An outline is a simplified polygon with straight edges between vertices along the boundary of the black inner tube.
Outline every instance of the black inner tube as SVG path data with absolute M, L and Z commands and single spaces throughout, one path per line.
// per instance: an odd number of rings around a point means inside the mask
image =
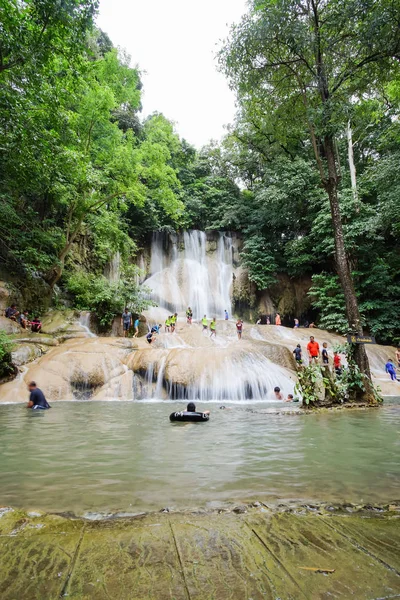
M 179 411 L 171 413 L 170 417 L 170 421 L 176 421 L 197 422 L 205 422 L 209 420 L 209 414 L 200 412 Z

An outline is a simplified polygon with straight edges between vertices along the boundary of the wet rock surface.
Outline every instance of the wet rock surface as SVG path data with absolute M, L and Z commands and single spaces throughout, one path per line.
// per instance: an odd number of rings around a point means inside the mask
M 21 366 L 34 360 L 42 355 L 42 351 L 38 345 L 25 343 L 16 345 L 14 349 L 11 354 L 12 358 L 13 364 L 17 366 Z
M 0 508 L 0 597 L 4 600 L 49 600 L 55 598 L 141 600 L 229 600 L 357 598 L 361 600 L 398 597 L 400 593 L 400 536 L 398 502 L 382 508 L 382 512 L 371 511 L 366 506 L 354 507 L 354 513 L 343 513 L 343 507 L 335 506 L 333 514 L 327 505 L 320 505 L 317 514 L 314 507 L 281 505 L 279 509 L 268 511 L 253 504 L 247 506 L 245 514 L 209 512 L 159 513 L 100 521 Z

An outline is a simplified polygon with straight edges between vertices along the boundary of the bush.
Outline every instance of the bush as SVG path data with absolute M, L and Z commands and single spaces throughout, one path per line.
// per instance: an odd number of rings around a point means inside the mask
M 67 281 L 67 290 L 74 296 L 74 306 L 79 310 L 87 310 L 93 312 L 103 327 L 110 325 L 114 317 L 118 314 L 122 312 L 126 305 L 132 312 L 140 313 L 151 305 L 151 301 L 146 298 L 148 290 L 141 288 L 137 285 L 137 271 L 136 267 L 132 267 L 127 270 L 122 278 L 118 282 L 110 283 L 105 277 L 80 271 L 70 275 Z
M 12 342 L 8 335 L 4 331 L 0 330 L 0 379 L 9 376 L 13 372 L 14 368 L 12 362 L 11 354 L 12 348 Z

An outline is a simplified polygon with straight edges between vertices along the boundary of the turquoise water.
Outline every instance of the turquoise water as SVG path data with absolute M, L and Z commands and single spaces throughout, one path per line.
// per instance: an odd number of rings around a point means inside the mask
M 2 448 L 0 467 L 0 504 L 55 511 L 72 511 L 76 513 L 157 510 L 164 507 L 181 508 L 216 506 L 228 503 L 256 499 L 272 503 L 282 500 L 349 502 L 386 502 L 399 497 L 400 406 L 387 406 L 378 410 L 344 412 L 305 416 L 276 414 L 269 404 L 232 404 L 232 410 L 219 410 L 219 405 L 211 403 L 201 407 L 212 409 L 210 422 L 197 424 L 171 424 L 168 418 L 171 411 L 182 409 L 181 405 L 168 402 L 137 403 L 131 402 L 57 402 L 50 411 L 32 412 L 17 404 L 0 406 L 0 437 Z

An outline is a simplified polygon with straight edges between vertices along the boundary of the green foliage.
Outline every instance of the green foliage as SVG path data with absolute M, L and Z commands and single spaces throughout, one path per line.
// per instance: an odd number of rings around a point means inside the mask
M 91 26 L 96 3 L 89 0 L 65 1 L 62 6 L 30 0 L 23 4 L 9 2 L 2 8 L 7 14 L 2 22 L 0 73 L 2 77 L 0 95 L 0 206 L 2 213 L 0 228 L 0 259 L 9 271 L 17 272 L 28 283 L 29 276 L 40 277 L 52 287 L 63 278 L 63 270 L 67 269 L 66 279 L 84 264 L 88 271 L 101 275 L 107 262 L 118 252 L 125 262 L 135 252 L 136 243 L 148 226 L 153 229 L 159 224 L 177 225 L 183 212 L 178 166 L 183 146 L 171 123 L 161 115 L 152 115 L 143 124 L 139 117 L 142 87 L 139 71 L 130 67 L 130 57 L 114 48 L 107 35 Z M 136 213 L 144 210 L 146 216 L 137 224 Z
M 348 329 L 348 324 L 345 315 L 345 304 L 344 295 L 337 276 L 330 273 L 323 272 L 312 277 L 312 285 L 309 291 L 313 306 L 319 309 L 319 318 L 318 323 L 319 327 L 332 331 L 343 333 L 347 333 Z
M 276 282 L 277 266 L 274 256 L 273 250 L 266 240 L 260 236 L 255 236 L 246 239 L 241 256 L 243 265 L 247 267 L 249 272 L 249 279 L 256 284 L 258 289 L 264 289 Z
M 297 372 L 297 382 L 295 386 L 295 393 L 301 395 L 303 402 L 306 406 L 319 404 L 318 403 L 320 399 L 321 387 L 323 380 L 320 367 L 314 364 L 310 364 L 309 366 L 301 367 Z
M 151 303 L 146 297 L 146 290 L 142 288 L 140 290 L 137 281 L 137 277 L 138 273 L 136 268 L 131 267 L 117 283 L 110 283 L 105 277 L 79 271 L 69 276 L 66 286 L 68 290 L 73 296 L 76 308 L 80 310 L 87 310 L 92 312 L 100 324 L 104 327 L 109 327 L 114 317 L 122 312 L 127 305 L 132 312 L 139 314 L 148 307 Z
M 295 386 L 295 392 L 302 397 L 303 403 L 306 407 L 315 407 L 327 404 L 340 404 L 346 401 L 354 401 L 360 393 L 365 391 L 365 376 L 360 370 L 354 359 L 353 347 L 350 344 L 342 347 L 335 347 L 336 351 L 346 354 L 347 363 L 347 367 L 342 369 L 342 373 L 339 377 L 332 374 L 327 375 L 326 370 L 319 365 L 313 364 L 299 368 L 297 372 L 297 382 Z M 372 392 L 376 402 L 382 402 L 379 388 L 372 386 Z
M 365 391 L 365 375 L 360 370 L 354 358 L 354 345 L 347 344 L 340 350 L 345 353 L 347 361 L 347 368 L 343 369 L 340 379 L 340 389 L 342 396 L 348 400 L 353 400 L 361 392 Z M 372 391 L 375 401 L 382 402 L 383 400 L 377 387 L 372 386 Z
M 0 330 L 0 379 L 5 377 L 13 372 L 13 367 L 11 357 L 11 353 L 13 345 L 11 340 L 7 334 L 2 330 Z
M 70 59 L 75 57 L 83 47 L 87 30 L 91 27 L 93 18 L 97 7 L 97 2 L 92 0 L 65 0 L 61 3 L 57 3 L 52 0 L 27 0 L 22 3 L 15 0 L 2 0 L 0 8 L 0 21 L 2 25 L 2 32 L 0 44 L 0 53 L 1 57 L 0 74 L 16 77 L 22 77 L 38 75 L 40 71 L 52 58 L 54 54 L 63 54 Z

